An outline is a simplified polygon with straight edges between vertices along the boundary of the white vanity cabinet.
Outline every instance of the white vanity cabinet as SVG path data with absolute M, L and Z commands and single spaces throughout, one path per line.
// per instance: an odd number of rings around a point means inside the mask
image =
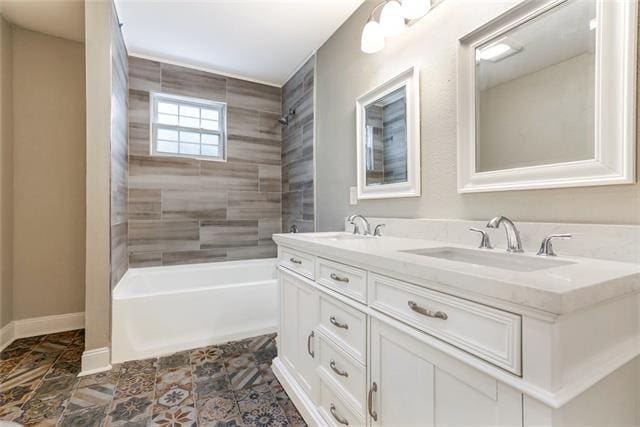
M 317 338 L 315 330 L 318 320 L 319 295 L 317 290 L 307 284 L 302 280 L 291 273 L 280 273 L 280 301 L 281 309 L 279 342 L 280 350 L 280 358 L 296 379 L 298 385 L 311 400 L 315 401 L 318 395 L 319 377 L 316 371 Z
M 371 426 L 469 426 L 473 425 L 492 426 L 522 426 L 522 395 L 514 389 L 504 385 L 487 375 L 468 367 L 437 350 L 374 318 L 370 324 L 370 340 L 369 353 L 370 357 L 371 411 Z
M 634 292 L 589 308 L 558 316 L 509 302 L 493 300 L 447 288 L 433 278 L 406 279 L 401 268 L 392 273 L 360 256 L 349 257 L 318 245 L 318 252 L 302 250 L 304 238 L 280 235 L 277 240 L 294 243 L 293 248 L 279 243 L 278 275 L 280 284 L 280 310 L 279 353 L 272 365 L 273 371 L 309 425 L 326 426 L 406 427 L 411 426 L 543 426 L 592 425 L 640 426 L 640 399 L 637 387 L 640 370 L 637 344 L 640 337 L 640 323 L 627 320 L 640 318 L 640 293 Z

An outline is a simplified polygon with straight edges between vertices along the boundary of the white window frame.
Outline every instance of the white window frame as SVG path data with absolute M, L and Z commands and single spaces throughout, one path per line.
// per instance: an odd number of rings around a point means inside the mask
M 151 92 L 150 97 L 150 156 L 175 157 L 190 158 L 207 161 L 226 162 L 227 158 L 227 104 L 224 102 L 174 95 L 156 92 Z M 193 154 L 171 153 L 157 151 L 157 136 L 159 128 L 178 131 L 185 131 L 203 134 L 218 135 L 218 147 L 221 151 L 220 155 L 215 157 L 201 154 Z M 215 109 L 219 114 L 219 129 L 215 130 L 205 129 L 201 127 L 189 127 L 177 125 L 168 125 L 158 123 L 158 103 L 164 101 L 200 108 Z M 201 141 L 198 145 L 203 145 Z

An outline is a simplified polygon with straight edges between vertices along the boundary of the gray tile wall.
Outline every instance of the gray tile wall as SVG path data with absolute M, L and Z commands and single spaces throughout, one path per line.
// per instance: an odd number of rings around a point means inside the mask
M 270 235 L 281 232 L 282 201 L 281 168 L 281 128 L 277 121 L 281 114 L 282 102 L 281 89 L 173 65 L 131 57 L 129 61 L 129 173 L 128 230 L 129 262 L 131 267 L 181 264 L 272 257 L 277 253 Z M 227 102 L 228 154 L 227 162 L 202 161 L 193 159 L 150 156 L 149 111 L 149 92 L 159 92 Z
M 128 64 L 126 47 L 119 27 L 117 15 L 112 4 L 112 12 L 114 16 L 112 20 L 112 102 L 111 109 L 112 113 L 111 126 L 111 276 L 111 288 L 115 286 L 128 269 L 127 233 L 128 165 Z
M 296 110 L 295 116 L 290 120 L 289 125 L 283 127 L 282 166 L 282 228 L 286 233 L 294 223 L 302 233 L 315 231 L 314 198 L 314 161 L 313 157 L 314 131 L 314 77 L 315 57 L 313 57 L 283 86 L 282 101 L 282 111 L 287 112 L 291 107 Z

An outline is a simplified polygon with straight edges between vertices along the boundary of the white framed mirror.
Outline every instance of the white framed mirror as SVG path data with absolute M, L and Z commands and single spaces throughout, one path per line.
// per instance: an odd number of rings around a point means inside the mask
M 358 98 L 356 102 L 357 144 L 357 189 L 358 199 L 369 199 L 411 197 L 420 196 L 420 144 L 419 101 L 419 73 L 417 67 L 412 67 Z
M 635 183 L 635 156 L 636 138 L 635 125 L 637 17 L 637 2 L 632 0 L 548 0 L 544 1 L 525 1 L 460 39 L 458 72 L 458 189 L 460 193 Z

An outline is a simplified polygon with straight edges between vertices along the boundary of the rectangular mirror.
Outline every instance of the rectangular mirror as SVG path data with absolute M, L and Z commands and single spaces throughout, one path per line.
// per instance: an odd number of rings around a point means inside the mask
M 525 2 L 460 39 L 459 86 L 459 192 L 471 192 L 631 183 L 635 181 L 635 48 L 637 29 L 637 7 L 635 2 L 608 2 L 593 0 L 556 0 L 543 2 Z
M 411 68 L 357 99 L 357 145 L 358 199 L 419 196 L 420 192 L 419 129 L 418 116 L 419 105 L 418 100 L 418 78 L 416 68 Z

